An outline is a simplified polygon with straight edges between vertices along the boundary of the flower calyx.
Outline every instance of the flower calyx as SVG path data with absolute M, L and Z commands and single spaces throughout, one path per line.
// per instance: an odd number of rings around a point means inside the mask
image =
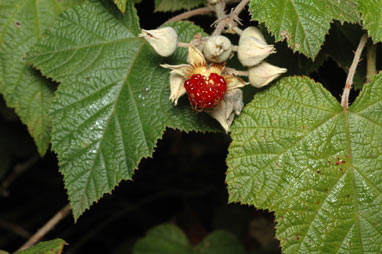
M 203 48 L 203 52 L 206 59 L 209 61 L 217 63 L 222 63 L 226 61 L 231 55 L 232 51 L 232 45 L 230 41 L 227 37 L 220 35 L 216 35 L 218 36 L 213 36 L 209 37 L 205 44 Z
M 163 27 L 165 28 L 161 28 L 153 30 L 146 30 L 142 29 L 142 31 L 139 35 L 139 37 L 141 37 L 145 39 L 153 48 L 157 54 L 163 57 L 167 57 L 171 55 L 175 52 L 177 46 L 178 38 L 177 34 L 174 28 L 170 27 Z
M 194 46 L 188 47 L 188 64 L 174 65 L 162 64 L 161 67 L 171 69 L 170 76 L 170 100 L 176 105 L 180 97 L 187 93 L 190 103 L 195 110 L 200 111 L 205 111 L 215 118 L 228 133 L 235 114 L 239 114 L 242 107 L 242 93 L 239 88 L 245 86 L 245 82 L 241 79 L 225 72 L 225 63 L 216 63 L 208 64 L 202 53 Z
M 264 61 L 259 64 L 255 66 L 249 68 L 248 72 L 249 80 L 250 84 L 257 88 L 260 88 L 265 86 L 281 75 L 281 74 L 286 72 L 287 70 L 288 69 L 278 67 L 270 64 Z

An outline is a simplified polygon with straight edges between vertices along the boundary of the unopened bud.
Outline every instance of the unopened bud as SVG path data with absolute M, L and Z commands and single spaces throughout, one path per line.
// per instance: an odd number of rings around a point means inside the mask
M 276 52 L 274 47 L 272 46 L 274 45 L 268 45 L 261 41 L 255 37 L 248 37 L 243 40 L 239 45 L 238 50 L 238 58 L 242 65 L 250 67 L 258 64 L 267 57 L 271 54 Z
M 227 37 L 220 35 L 216 36 L 213 36 L 208 39 L 204 46 L 203 51 L 204 55 L 206 59 L 212 62 L 220 63 L 224 62 L 228 59 L 231 54 L 232 50 L 232 45 L 230 41 Z
M 263 35 L 259 29 L 255 27 L 251 26 L 243 30 L 243 31 L 240 37 L 239 42 L 239 46 L 246 38 L 253 37 L 254 37 L 260 41 L 265 44 L 267 44 L 267 43 Z
M 162 28 L 153 30 L 146 30 L 142 29 L 141 35 L 140 33 L 139 36 L 145 39 L 154 49 L 158 55 L 165 57 L 169 56 L 175 52 L 177 45 L 177 34 L 175 30 L 171 27 L 166 27 Z
M 287 70 L 288 69 L 278 67 L 270 64 L 266 62 L 263 62 L 258 65 L 250 68 L 249 69 L 249 83 L 255 87 L 260 88 L 265 86 L 281 75 L 281 74 L 286 72 Z

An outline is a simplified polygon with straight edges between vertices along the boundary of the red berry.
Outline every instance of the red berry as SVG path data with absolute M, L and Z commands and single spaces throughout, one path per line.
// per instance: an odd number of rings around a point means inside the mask
M 218 104 L 224 97 L 226 90 L 226 82 L 223 77 L 215 73 L 211 73 L 208 78 L 200 74 L 194 74 L 189 80 L 185 81 L 184 86 L 187 92 L 190 103 L 198 110 L 202 110 L 211 108 Z

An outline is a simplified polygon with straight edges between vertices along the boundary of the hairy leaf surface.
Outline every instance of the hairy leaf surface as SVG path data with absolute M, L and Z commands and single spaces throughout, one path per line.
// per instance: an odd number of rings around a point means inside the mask
M 382 1 L 380 0 L 358 0 L 358 7 L 362 15 L 362 22 L 365 29 L 367 29 L 369 34 L 372 38 L 375 43 L 380 42 L 382 41 Z
M 14 108 L 23 123 L 27 125 L 29 131 L 36 143 L 39 152 L 42 156 L 46 151 L 50 141 L 50 134 L 51 124 L 48 115 L 49 108 L 53 95 L 54 84 L 50 81 L 44 78 L 26 63 L 26 54 L 31 47 L 41 36 L 44 30 L 52 24 L 55 18 L 62 10 L 82 1 L 77 1 L 75 3 L 71 0 L 57 1 L 59 0 L 42 0 L 38 1 L 30 0 L 0 0 L 0 61 L 1 65 L 0 72 L 0 93 L 2 93 L 6 101 L 8 106 Z
M 13 254 L 61 254 L 66 243 L 64 240 L 60 239 L 54 239 L 56 240 L 44 241 L 46 242 L 41 242 L 25 250 L 19 251 Z
M 341 21 L 355 22 L 359 22 L 359 15 L 357 11 L 355 0 L 309 0 L 305 1 L 295 0 L 271 0 L 267 1 L 257 0 L 250 0 L 250 11 L 253 19 L 258 20 L 265 23 L 269 30 L 275 37 L 276 41 L 287 40 L 288 44 L 294 51 L 298 51 L 314 60 L 324 42 L 325 37 L 330 27 L 330 23 L 333 19 L 337 19 Z
M 248 105 L 232 127 L 232 141 L 227 159 L 228 169 L 226 181 L 228 185 L 229 197 L 230 202 L 237 202 L 254 205 L 259 208 L 268 209 L 275 212 L 277 224 L 277 235 L 285 253 L 376 253 L 382 249 L 382 148 L 382 77 L 380 73 L 372 82 L 364 86 L 363 90 L 352 106 L 345 112 L 333 96 L 319 84 L 307 78 L 285 78 L 270 88 L 255 95 L 254 100 Z
M 30 61 L 45 74 L 61 83 L 52 106 L 53 134 L 52 140 L 53 148 L 58 155 L 62 172 L 75 218 L 79 217 L 81 213 L 104 194 L 110 192 L 122 179 L 130 179 L 142 158 L 151 156 L 157 140 L 162 134 L 166 126 L 177 128 L 188 131 L 194 130 L 205 131 L 214 129 L 215 124 L 214 120 L 203 121 L 203 116 L 192 112 L 186 100 L 175 108 L 169 101 L 169 71 L 159 67 L 160 63 L 180 63 L 186 59 L 186 49 L 179 50 L 171 57 L 166 59 L 160 58 L 144 40 L 138 37 L 140 31 L 138 19 L 132 3 L 128 1 L 125 15 L 121 14 L 112 4 L 96 1 L 89 1 L 82 5 L 63 13 L 57 24 L 30 53 Z M 195 34 L 203 30 L 187 22 L 180 22 L 172 25 L 178 31 L 180 40 L 185 41 L 192 39 Z
M 158 12 L 173 12 L 178 11 L 184 9 L 188 10 L 203 4 L 206 4 L 207 1 L 203 0 L 155 0 L 155 11 Z

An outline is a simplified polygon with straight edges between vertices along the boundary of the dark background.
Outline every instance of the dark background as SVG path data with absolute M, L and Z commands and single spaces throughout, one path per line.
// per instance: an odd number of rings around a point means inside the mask
M 280 253 L 279 244 L 274 238 L 274 217 L 272 213 L 237 204 L 227 204 L 228 197 L 225 180 L 227 149 L 231 140 L 229 136 L 222 133 L 186 133 L 168 129 L 158 144 L 152 158 L 142 160 L 131 181 L 123 181 L 110 195 L 106 195 L 81 216 L 77 223 L 69 216 L 57 225 L 43 240 L 61 238 L 69 243 L 63 253 L 128 253 L 136 240 L 141 237 L 151 228 L 162 223 L 175 223 L 183 229 L 193 245 L 200 242 L 207 234 L 217 229 L 225 229 L 235 234 L 250 253 Z M 33 143 L 26 130 L 11 110 L 6 108 L 2 99 L 0 99 L 0 131 L 7 133 L 8 139 L 0 139 L 0 152 L 13 154 L 9 162 L 12 169 L 26 162 L 32 162 L 32 166 L 19 176 L 4 192 L 0 193 L 0 248 L 12 252 L 18 248 L 39 228 L 59 210 L 68 203 L 62 177 L 58 171 L 56 154 L 48 152 L 43 158 L 39 158 Z M 335 97 L 340 98 L 347 74 L 331 58 L 325 57 L 320 67 L 311 73 L 303 73 L 322 83 Z M 169 19 L 174 14 L 164 13 L 153 13 L 154 6 L 152 1 L 144 0 L 137 6 L 142 28 L 152 29 Z M 208 32 L 212 31 L 210 24 L 214 21 L 213 17 L 199 16 L 190 19 Z M 248 14 L 244 12 L 241 16 L 245 25 L 258 25 L 251 21 Z M 286 48 L 284 42 L 275 44 L 281 49 Z M 13 174 L 11 169 L 2 180 L 9 178 Z M 358 92 L 352 92 L 353 99 Z M 286 54 L 292 54 L 290 50 Z

